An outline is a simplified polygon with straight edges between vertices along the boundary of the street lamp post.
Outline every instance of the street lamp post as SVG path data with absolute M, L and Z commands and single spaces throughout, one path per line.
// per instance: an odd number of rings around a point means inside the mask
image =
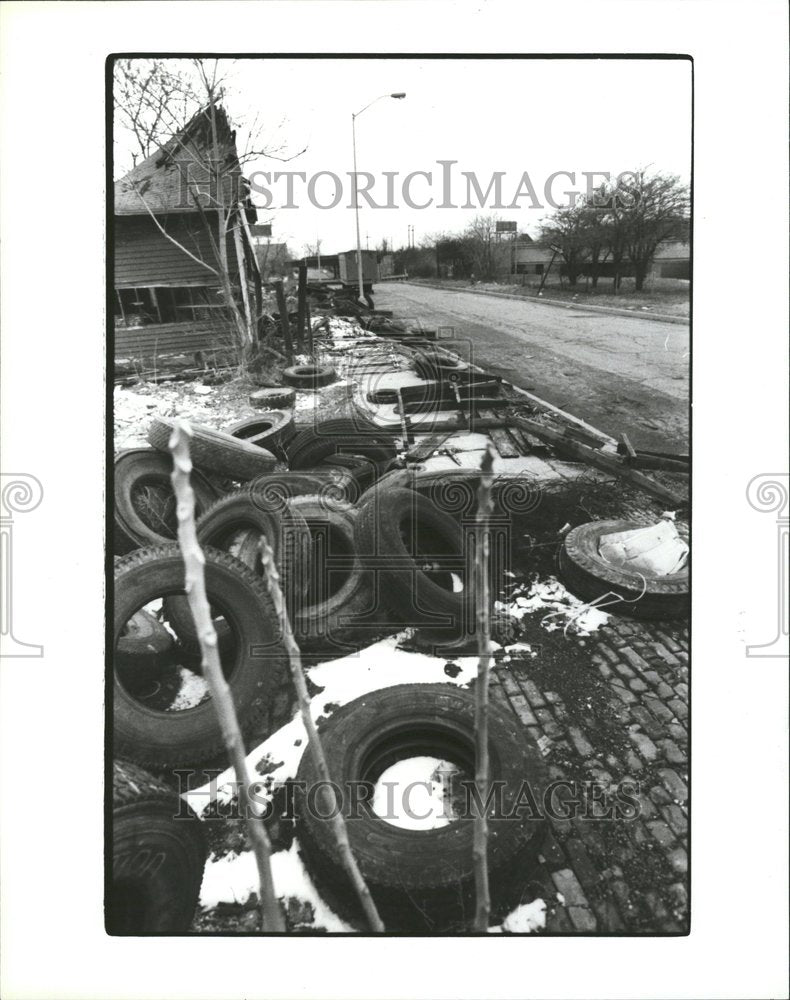
M 362 257 L 360 232 L 359 211 L 357 169 L 356 136 L 356 119 L 373 104 L 386 97 L 400 100 L 407 96 L 403 91 L 389 94 L 383 94 L 376 98 L 358 112 L 352 114 L 352 136 L 354 179 L 355 212 L 356 230 L 356 243 L 358 290 L 359 300 L 364 302 L 364 291 Z

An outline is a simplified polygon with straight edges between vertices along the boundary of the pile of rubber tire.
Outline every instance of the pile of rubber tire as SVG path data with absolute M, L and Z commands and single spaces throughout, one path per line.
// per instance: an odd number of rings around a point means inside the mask
M 345 418 L 325 421 L 285 439 L 279 415 L 269 415 L 275 426 L 261 433 L 250 420 L 232 428 L 241 438 L 196 427 L 191 443 L 198 540 L 205 554 L 206 584 L 224 669 L 245 736 L 258 732 L 286 672 L 283 639 L 263 570 L 261 539 L 265 539 L 273 554 L 293 632 L 301 651 L 316 658 L 337 658 L 365 646 L 382 635 L 413 625 L 424 640 L 447 647 L 475 629 L 469 578 L 467 523 L 474 509 L 474 488 L 464 481 L 450 489 L 414 490 L 414 481 L 381 477 L 396 457 L 392 439 L 367 423 Z M 173 422 L 155 417 L 148 436 L 154 448 L 122 452 L 115 465 L 116 535 L 122 546 L 115 562 L 113 660 L 115 678 L 114 739 L 118 755 L 139 765 L 165 768 L 203 766 L 222 750 L 221 734 L 208 700 L 181 711 L 180 687 L 200 676 L 200 650 L 185 595 L 183 562 L 176 537 L 175 501 L 170 484 L 170 456 L 164 452 Z M 272 452 L 257 443 L 260 433 L 285 456 L 289 468 L 276 471 Z
M 245 741 L 253 746 L 278 726 L 273 708 L 291 688 L 284 638 L 263 571 L 261 538 L 271 547 L 296 641 L 306 658 L 334 660 L 408 625 L 435 648 L 452 650 L 474 631 L 467 533 L 475 515 L 475 477 L 417 476 L 397 467 L 394 439 L 363 420 L 339 417 L 297 432 L 289 411 L 267 410 L 222 432 L 197 426 L 191 440 L 198 539 L 205 555 L 205 579 L 224 672 Z M 187 930 L 194 914 L 206 854 L 201 824 L 163 778 L 177 769 L 224 767 L 222 734 L 201 673 L 200 648 L 186 597 L 167 447 L 174 423 L 156 416 L 149 429 L 150 448 L 121 452 L 115 469 L 115 570 L 112 629 L 114 778 L 113 877 L 107 900 L 107 928 L 121 934 Z M 367 813 L 363 822 L 348 825 L 354 849 L 389 929 L 427 932 L 463 926 L 473 902 L 471 821 L 419 834 L 397 829 Z M 333 714 L 321 732 L 337 781 L 375 781 L 391 756 L 414 745 L 468 765 L 473 735 L 473 697 L 449 685 L 409 685 L 372 693 Z M 539 822 L 492 824 L 491 882 L 497 912 L 525 889 L 522 878 L 541 840 Z M 354 923 L 359 915 L 325 820 L 304 814 L 298 823 L 301 850 L 313 877 L 336 907 Z M 544 779 L 542 764 L 513 723 L 492 709 L 491 751 L 495 774 L 511 789 L 526 765 L 538 788 Z M 310 757 L 306 754 L 299 775 L 312 782 Z

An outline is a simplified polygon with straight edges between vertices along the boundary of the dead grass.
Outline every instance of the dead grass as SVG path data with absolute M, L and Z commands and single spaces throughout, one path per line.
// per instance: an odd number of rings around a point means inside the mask
M 573 289 L 565 281 L 561 287 L 559 280 L 547 282 L 541 294 L 541 300 L 556 300 L 596 306 L 683 317 L 688 317 L 690 309 L 690 283 L 679 279 L 661 278 L 654 279 L 640 292 L 635 291 L 633 278 L 624 278 L 620 290 L 616 295 L 612 291 L 612 281 L 608 278 L 600 279 L 598 288 L 594 289 L 581 278 Z M 481 291 L 499 291 L 531 298 L 537 297 L 538 282 L 530 277 L 531 284 L 525 285 L 506 283 L 476 283 L 473 287 Z M 467 280 L 444 280 L 430 280 L 431 285 L 441 285 L 449 288 L 471 288 Z

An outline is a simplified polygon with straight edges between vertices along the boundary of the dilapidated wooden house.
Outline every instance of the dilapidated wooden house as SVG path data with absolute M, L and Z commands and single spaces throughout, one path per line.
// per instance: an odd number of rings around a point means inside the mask
M 149 363 L 158 356 L 225 346 L 234 340 L 232 312 L 228 305 L 229 294 L 235 301 L 240 288 L 240 258 L 254 266 L 248 227 L 257 219 L 238 160 L 235 137 L 222 107 L 204 109 L 164 145 L 115 183 L 113 249 L 114 281 L 115 356 Z

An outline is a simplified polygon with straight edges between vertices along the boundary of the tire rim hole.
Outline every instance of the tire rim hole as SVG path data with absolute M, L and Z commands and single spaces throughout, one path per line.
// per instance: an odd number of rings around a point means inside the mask
M 459 820 L 463 812 L 465 792 L 461 782 L 470 780 L 470 776 L 454 762 L 434 756 L 413 756 L 400 759 L 385 769 L 376 782 L 371 801 L 371 811 L 380 819 L 397 828 L 415 831 L 428 831 L 443 828 Z

